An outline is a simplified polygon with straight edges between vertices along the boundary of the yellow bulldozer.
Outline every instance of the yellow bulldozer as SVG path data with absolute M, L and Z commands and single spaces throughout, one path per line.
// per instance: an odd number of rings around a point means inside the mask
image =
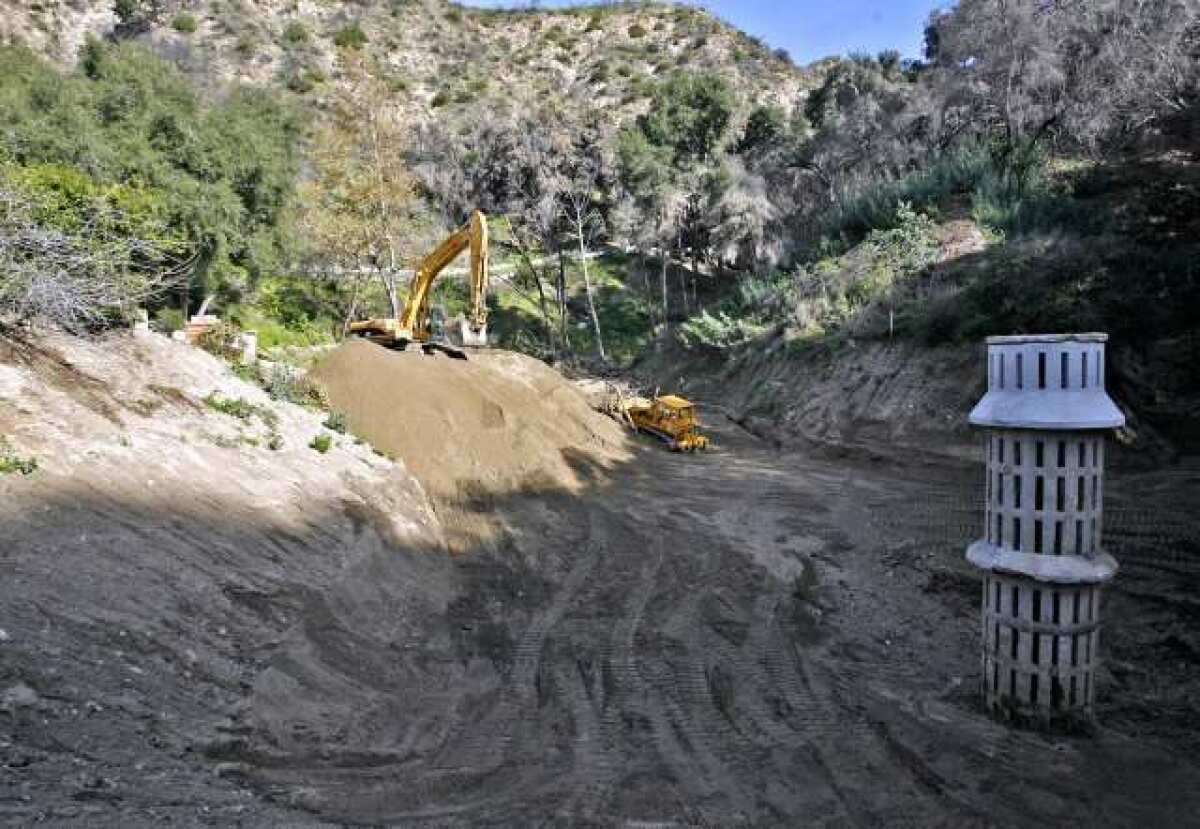
M 700 423 L 693 403 L 676 395 L 665 395 L 652 398 L 631 398 L 618 400 L 619 415 L 638 431 L 652 435 L 660 439 L 673 451 L 693 452 L 709 449 L 709 438 L 700 432 Z
M 470 249 L 469 305 L 461 326 L 461 341 L 464 346 L 487 346 L 487 315 L 486 298 L 489 276 L 489 248 L 486 216 L 478 209 L 471 216 L 468 222 L 448 237 L 420 263 L 410 283 L 408 297 L 399 318 L 374 319 L 350 323 L 349 330 L 351 335 L 363 337 L 390 348 L 406 349 L 411 345 L 419 346 L 427 353 L 437 349 L 465 360 L 465 354 L 457 349 L 434 341 L 431 323 L 430 295 L 433 284 L 442 271 L 465 250 Z

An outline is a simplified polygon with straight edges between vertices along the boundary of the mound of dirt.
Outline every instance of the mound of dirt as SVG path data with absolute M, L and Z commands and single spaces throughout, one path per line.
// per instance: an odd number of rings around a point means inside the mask
M 583 396 L 562 376 L 538 360 L 508 352 L 485 352 L 463 361 L 388 350 L 364 341 L 349 341 L 321 361 L 311 375 L 326 392 L 332 408 L 345 414 L 351 431 L 384 452 L 403 461 L 434 497 L 452 500 L 520 489 L 575 489 L 613 461 L 625 456 L 625 435 L 617 424 L 592 410 Z

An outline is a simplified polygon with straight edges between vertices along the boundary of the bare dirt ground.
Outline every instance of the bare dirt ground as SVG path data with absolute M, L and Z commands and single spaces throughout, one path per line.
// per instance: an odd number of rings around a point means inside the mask
M 288 409 L 289 447 L 282 460 L 264 448 L 208 446 L 193 437 L 174 473 L 146 454 L 134 467 L 100 414 L 65 446 L 91 441 L 78 460 L 49 458 L 44 474 L 0 483 L 0 630 L 0 820 L 13 823 L 287 825 L 1183 825 L 1200 813 L 1200 644 L 1195 593 L 1200 574 L 1200 469 L 1110 472 L 1107 538 L 1124 567 L 1107 599 L 1097 734 L 1043 735 L 994 724 L 977 707 L 977 580 L 961 558 L 977 520 L 978 465 L 906 450 L 774 449 L 733 427 L 717 429 L 719 452 L 674 456 L 646 443 L 617 454 L 586 445 L 555 448 L 577 483 L 534 474 L 427 497 L 409 476 L 347 441 L 324 459 L 302 446 L 315 423 Z M 160 420 L 140 421 L 103 390 L 84 385 L 88 400 L 161 455 L 181 439 Z M 31 447 L 39 430 L 18 428 L 40 411 L 25 372 L 20 399 L 0 400 L 0 423 Z M 185 436 L 206 434 L 221 418 L 175 403 Z M 183 401 L 231 381 L 198 364 Z M 219 485 L 221 467 L 238 482 L 233 498 Z M 96 355 L 86 376 L 106 376 Z
M 353 611 L 318 636 L 298 635 L 277 680 L 257 688 L 252 704 L 261 725 L 239 758 L 256 784 L 329 818 L 365 823 L 526 825 L 535 822 L 607 825 L 1113 825 L 1187 823 L 1200 807 L 1200 768 L 1194 762 L 1197 672 L 1188 585 L 1198 571 L 1196 559 L 1159 542 L 1195 538 L 1195 514 L 1178 512 L 1153 545 L 1139 546 L 1137 518 L 1122 510 L 1125 494 L 1155 485 L 1194 499 L 1197 476 L 1162 476 L 1114 485 L 1114 513 L 1130 565 L 1107 607 L 1114 672 L 1099 703 L 1103 726 L 1095 736 L 1047 736 L 1008 729 L 987 719 L 977 707 L 976 610 L 978 582 L 962 562 L 963 545 L 974 528 L 974 468 L 776 453 L 736 433 L 722 433 L 722 452 L 702 457 L 677 457 L 652 449 L 580 498 L 521 492 L 485 505 L 504 526 L 501 558 L 467 555 L 455 561 L 463 590 L 442 618 L 428 620 L 429 639 L 394 643 L 391 674 L 347 670 L 363 631 L 387 622 Z M 1169 683 L 1153 661 L 1172 650 Z M 1164 571 L 1155 562 L 1165 552 L 1177 569 Z M 321 720 L 335 699 L 340 716 Z

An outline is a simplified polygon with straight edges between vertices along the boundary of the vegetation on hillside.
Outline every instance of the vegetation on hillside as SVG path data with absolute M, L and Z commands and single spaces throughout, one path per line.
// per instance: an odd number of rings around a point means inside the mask
M 204 100 L 185 76 L 138 45 L 88 42 L 76 71 L 65 76 L 22 47 L 0 47 L 0 203 L 0 261 L 5 262 L 4 309 L 22 316 L 42 315 L 63 323 L 95 323 L 107 314 L 147 300 L 166 301 L 163 292 L 171 287 L 201 296 L 218 293 L 234 299 L 249 296 L 260 278 L 279 271 L 288 243 L 284 218 L 299 168 L 297 117 L 264 90 L 234 89 L 217 101 Z M 47 284 L 48 272 L 63 274 L 54 285 Z
M 1114 171 L 1159 154 L 1151 184 L 1190 164 L 1200 90 L 1198 0 L 1052 4 L 965 0 L 930 19 L 923 62 L 904 61 L 894 52 L 829 60 L 805 71 L 698 10 L 654 4 L 611 4 L 554 11 L 468 9 L 441 2 L 370 2 L 273 12 L 244 5 L 121 0 L 111 43 L 88 42 L 76 69 L 65 76 L 18 46 L 2 51 L 0 181 L 6 195 L 5 240 L 39 229 L 61 234 L 68 283 L 106 287 L 77 306 L 105 309 L 87 320 L 35 304 L 28 277 L 10 277 L 0 297 L 8 311 L 94 324 L 136 302 L 149 302 L 178 324 L 176 286 L 195 302 L 213 294 L 227 317 L 265 332 L 264 343 L 304 343 L 335 336 L 356 316 L 394 312 L 403 298 L 405 268 L 477 207 L 492 215 L 498 283 L 493 310 L 502 342 L 548 357 L 580 355 L 626 363 L 663 335 L 723 349 L 784 328 L 806 342 L 840 337 L 910 336 L 934 342 L 1040 327 L 1121 327 L 1132 304 L 1149 303 L 1166 336 L 1192 324 L 1174 309 L 1195 299 L 1192 241 L 1185 216 L 1164 217 L 1136 186 L 1124 190 L 1145 212 L 1099 208 L 1098 184 Z M 952 262 L 940 261 L 938 228 L 948 220 L 970 218 L 992 243 Z M 261 85 L 194 84 L 203 52 Z M 5 270 L 28 274 L 29 246 L 7 241 Z M 447 280 L 434 297 L 450 316 L 462 307 L 461 288 Z M 1195 182 L 1182 174 L 1165 203 L 1191 204 Z M 419 53 L 404 46 L 419 32 L 438 33 Z M 134 43 L 150 33 L 159 56 Z

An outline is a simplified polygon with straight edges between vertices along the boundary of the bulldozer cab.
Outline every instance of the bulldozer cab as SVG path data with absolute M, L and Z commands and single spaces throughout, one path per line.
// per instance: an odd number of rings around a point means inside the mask
M 708 440 L 699 433 L 699 425 L 694 406 L 690 401 L 674 395 L 667 395 L 656 398 L 652 404 L 651 420 L 660 432 L 669 438 L 672 448 L 685 451 L 708 448 Z
M 695 424 L 694 406 L 688 401 L 673 395 L 667 395 L 656 399 L 653 404 L 656 416 L 664 422 L 680 429 Z

